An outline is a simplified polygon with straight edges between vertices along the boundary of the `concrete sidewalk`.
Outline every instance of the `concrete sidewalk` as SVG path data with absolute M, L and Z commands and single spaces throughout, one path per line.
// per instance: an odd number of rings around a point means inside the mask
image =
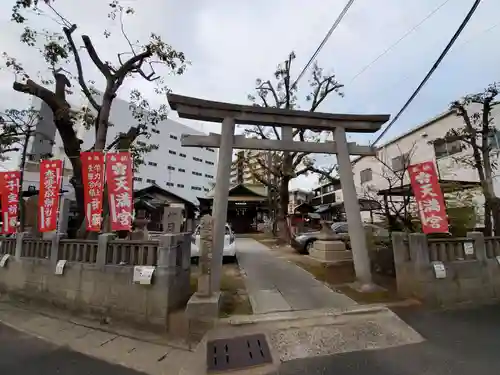
M 304 270 L 290 262 L 275 257 L 270 253 L 270 249 L 253 239 L 249 238 L 236 238 L 236 245 L 238 263 L 244 276 L 246 288 L 251 302 L 254 314 L 261 314 L 280 311 L 286 311 L 307 310 L 327 308 L 342 308 L 356 305 L 355 301 L 344 295 L 333 291 Z
M 152 375 L 171 375 L 178 374 L 186 363 L 190 362 L 195 354 L 191 351 L 139 340 L 100 330 L 59 319 L 41 315 L 34 311 L 20 308 L 8 303 L 0 303 L 0 323 L 29 335 L 49 342 L 57 346 L 66 347 L 76 352 L 105 361 L 112 364 L 116 364 Z

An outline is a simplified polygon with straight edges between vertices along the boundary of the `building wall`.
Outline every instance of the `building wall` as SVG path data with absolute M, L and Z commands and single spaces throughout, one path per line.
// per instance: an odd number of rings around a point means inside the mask
M 236 153 L 236 157 L 233 161 L 231 169 L 231 175 L 230 180 L 232 184 L 260 184 L 261 182 L 256 178 L 254 174 L 258 174 L 267 180 L 267 171 L 258 162 L 259 158 L 265 162 L 267 161 L 267 156 L 265 153 L 252 151 L 240 151 Z
M 134 188 L 139 189 L 155 183 L 161 187 L 188 200 L 198 203 L 196 198 L 205 196 L 215 181 L 218 153 L 216 149 L 202 148 L 190 148 L 181 146 L 181 134 L 205 134 L 190 127 L 169 119 L 158 124 L 148 140 L 145 136 L 139 137 L 136 142 L 143 142 L 147 144 L 157 144 L 159 148 L 144 155 L 144 163 L 135 174 Z M 129 108 L 129 102 L 116 98 L 111 109 L 110 121 L 113 125 L 108 129 L 108 145 L 120 132 L 125 132 L 136 123 Z M 55 158 L 65 159 L 65 164 L 69 166 L 69 161 L 65 155 L 60 136 L 54 132 L 49 133 L 50 123 L 46 123 L 45 118 L 40 124 L 40 129 L 55 138 L 55 144 L 52 151 Z M 82 124 L 75 124 L 75 130 L 83 142 L 82 149 L 88 149 L 93 146 L 95 140 L 94 129 L 86 130 Z M 40 148 L 32 147 L 33 153 L 38 153 Z

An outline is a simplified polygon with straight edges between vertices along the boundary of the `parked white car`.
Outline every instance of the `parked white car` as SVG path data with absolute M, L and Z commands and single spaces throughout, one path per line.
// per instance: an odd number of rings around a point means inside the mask
M 225 257 L 234 257 L 236 254 L 235 237 L 229 225 L 226 223 L 225 230 L 224 242 L 223 255 Z M 197 226 L 192 236 L 191 245 L 191 257 L 200 257 L 200 252 L 199 248 L 200 244 L 200 226 Z

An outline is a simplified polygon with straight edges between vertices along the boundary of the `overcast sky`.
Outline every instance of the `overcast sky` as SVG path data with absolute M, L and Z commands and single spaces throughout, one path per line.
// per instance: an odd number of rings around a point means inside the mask
M 221 101 L 247 104 L 247 94 L 252 93 L 256 77 L 271 78 L 276 65 L 285 59 L 292 49 L 297 55 L 294 72 L 298 74 L 348 0 L 256 0 L 251 1 L 217 0 L 136 0 L 125 3 L 136 8 L 136 15 L 126 21 L 125 27 L 131 38 L 145 41 L 151 32 L 156 32 L 177 49 L 183 51 L 192 64 L 182 77 L 169 77 L 168 82 L 174 93 Z M 455 31 L 472 4 L 474 0 L 450 0 L 434 15 L 390 52 L 353 80 L 362 69 L 441 4 L 444 0 L 357 0 L 318 57 L 319 64 L 327 70 L 333 70 L 345 87 L 345 98 L 333 97 L 323 103 L 319 110 L 325 112 L 384 113 L 395 115 L 426 73 Z M 451 101 L 467 93 L 479 91 L 489 83 L 500 80 L 500 49 L 498 45 L 500 34 L 500 2 L 496 0 L 483 0 L 469 25 L 433 77 L 407 111 L 386 135 L 387 140 L 446 110 Z M 117 52 L 126 50 L 126 43 L 117 31 L 109 40 L 102 37 L 103 30 L 112 26 L 106 16 L 108 0 L 55 0 L 55 6 L 64 16 L 79 26 L 79 31 L 89 35 L 105 60 L 115 60 Z M 20 59 L 33 77 L 44 65 L 34 51 L 19 44 L 20 27 L 9 22 L 13 0 L 2 0 L 0 8 L 0 49 Z M 0 91 L 3 107 L 18 107 L 27 103 L 27 96 L 11 90 L 13 75 L 0 70 Z M 126 83 L 119 95 L 127 99 L 130 88 L 138 88 L 153 101 L 160 103 L 163 99 L 153 95 L 153 85 L 138 79 Z M 200 129 L 219 132 L 217 124 L 194 124 L 190 121 L 180 120 Z M 34 17 L 32 25 L 54 27 L 51 19 Z M 88 78 L 98 80 L 97 85 L 102 85 L 99 74 L 86 62 Z M 313 177 L 294 182 L 293 186 L 310 187 L 316 182 Z M 351 137 L 366 144 L 376 136 Z M 305 76 L 301 83 L 304 97 L 307 81 Z

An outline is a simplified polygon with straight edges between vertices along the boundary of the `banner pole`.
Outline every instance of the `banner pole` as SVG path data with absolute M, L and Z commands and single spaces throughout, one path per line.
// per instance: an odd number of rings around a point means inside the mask
M 66 158 L 65 157 L 62 161 L 62 165 L 60 179 L 58 195 L 59 199 L 58 204 L 57 214 L 56 221 L 57 219 L 56 230 L 56 234 L 58 234 L 60 229 L 60 219 L 61 207 L 63 196 L 62 198 L 63 192 L 62 194 L 64 177 L 65 164 L 65 160 Z

